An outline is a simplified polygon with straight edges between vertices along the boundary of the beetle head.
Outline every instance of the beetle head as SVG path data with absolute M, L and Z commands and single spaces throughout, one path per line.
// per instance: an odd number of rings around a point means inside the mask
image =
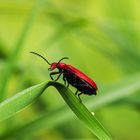
M 47 70 L 51 71 L 58 67 L 57 63 L 55 62 L 51 64 L 49 69 Z
M 55 62 L 51 64 L 49 69 L 47 69 L 51 71 L 54 70 L 56 68 L 61 69 L 62 66 L 63 68 L 62 63 L 59 63 L 64 59 L 68 59 L 68 57 L 64 57 L 57 62 Z

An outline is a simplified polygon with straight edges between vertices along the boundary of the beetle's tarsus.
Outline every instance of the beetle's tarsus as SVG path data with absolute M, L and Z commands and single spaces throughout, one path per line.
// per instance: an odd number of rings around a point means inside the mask
M 78 94 L 79 101 L 82 103 L 82 101 L 80 97 L 81 93 L 82 94 L 84 93 L 82 92 Z
M 78 94 L 78 90 L 76 90 L 75 95 L 77 95 Z

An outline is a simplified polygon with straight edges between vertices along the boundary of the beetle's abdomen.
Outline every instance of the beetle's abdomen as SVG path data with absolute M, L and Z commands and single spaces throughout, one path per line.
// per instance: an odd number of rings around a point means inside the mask
M 66 70 L 64 70 L 64 75 L 66 78 L 66 79 L 68 82 L 70 84 L 79 90 L 79 91 L 84 93 L 85 94 L 91 95 L 94 94 L 96 95 L 96 89 L 93 87 L 88 83 L 82 79 L 80 78 L 75 74 Z

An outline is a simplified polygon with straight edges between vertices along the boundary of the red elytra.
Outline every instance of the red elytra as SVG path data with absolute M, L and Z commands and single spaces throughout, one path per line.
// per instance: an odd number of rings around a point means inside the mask
M 76 68 L 68 64 L 63 63 L 59 63 L 59 65 L 57 67 L 59 69 L 64 69 L 69 71 L 73 73 L 75 73 L 76 76 L 82 79 L 88 83 L 93 87 L 96 89 L 97 89 L 97 86 L 95 82 L 90 78 L 82 72 Z M 54 66 L 56 69 L 56 65 L 57 63 L 55 62 L 51 64 L 51 69 L 54 69 Z
M 65 86 L 67 83 L 67 87 L 69 87 L 69 83 L 70 84 L 76 88 L 78 90 L 75 93 L 76 96 L 78 93 L 78 96 L 81 102 L 80 96 L 81 94 L 94 95 L 92 94 L 96 95 L 96 92 L 98 88 L 97 87 L 96 83 L 90 78 L 82 72 L 76 68 L 68 64 L 62 63 L 60 62 L 64 59 L 68 59 L 69 58 L 65 57 L 61 59 L 57 62 L 49 63 L 48 60 L 39 54 L 35 52 L 30 52 L 32 53 L 39 56 L 45 60 L 50 66 L 50 68 L 48 70 L 52 71 L 57 68 L 60 71 L 56 72 L 51 72 L 50 75 L 51 79 L 55 81 L 57 81 L 63 73 L 63 78 Z M 58 73 L 58 77 L 54 80 L 52 76 L 53 75 L 57 75 Z

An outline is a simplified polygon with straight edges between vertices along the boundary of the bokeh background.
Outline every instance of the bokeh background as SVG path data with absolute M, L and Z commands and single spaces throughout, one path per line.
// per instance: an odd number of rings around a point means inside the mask
M 43 55 L 51 62 L 57 61 L 67 55 L 70 59 L 65 61 L 81 70 L 97 82 L 99 90 L 97 96 L 82 96 L 83 103 L 92 105 L 98 96 L 105 96 L 98 104 L 103 104 L 97 108 L 92 107 L 90 110 L 95 112 L 95 114 L 98 119 L 112 135 L 114 139 L 121 140 L 136 140 L 140 139 L 140 86 L 135 86 L 140 84 L 140 0 L 119 0 L 115 1 L 109 0 L 53 0 L 0 0 L 0 100 L 2 101 L 23 90 L 29 87 L 42 82 L 50 80 L 48 69 L 48 65 L 44 61 L 28 52 L 35 51 Z M 77 140 L 86 140 L 97 139 L 77 118 L 67 106 L 55 89 L 51 87 L 35 102 L 30 106 L 9 119 L 0 123 L 0 135 L 2 139 L 19 140 Z M 74 88 L 70 87 L 71 90 L 75 92 Z M 48 117 L 52 123 L 49 124 Z M 63 82 L 60 77 L 60 82 Z M 66 113 L 61 114 L 62 111 Z

